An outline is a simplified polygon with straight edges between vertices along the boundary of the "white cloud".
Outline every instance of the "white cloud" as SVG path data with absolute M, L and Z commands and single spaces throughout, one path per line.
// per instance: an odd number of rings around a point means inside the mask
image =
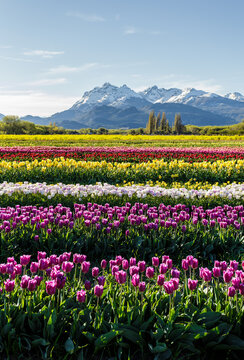
M 92 22 L 102 22 L 106 21 L 104 17 L 94 14 L 87 14 L 79 12 L 74 11 L 70 11 L 69 13 L 68 11 L 66 15 L 69 16 L 75 17 L 85 21 Z
M 52 68 L 47 72 L 50 74 L 57 74 L 68 73 L 72 73 L 89 70 L 99 66 L 99 64 L 97 63 L 89 63 L 76 67 L 69 66 L 63 65 L 58 66 L 54 68 Z
M 25 51 L 23 54 L 27 56 L 38 56 L 42 58 L 51 58 L 57 55 L 65 54 L 64 53 L 64 51 L 56 51 L 40 50 L 31 50 L 29 51 Z
M 0 49 L 9 49 L 13 47 L 10 45 L 0 45 Z
M 141 32 L 139 30 L 134 27 L 127 27 L 124 32 L 124 34 L 128 35 L 132 35 Z
M 151 35 L 160 35 L 161 33 L 161 32 L 157 30 L 154 30 L 140 29 L 133 26 L 129 26 L 125 28 L 124 33 L 126 35 L 142 34 Z
M 23 116 L 29 114 L 29 115 L 48 116 L 52 115 L 53 113 L 65 110 L 73 105 L 80 98 L 76 97 L 57 95 L 52 95 L 42 92 L 36 92 L 32 90 L 24 91 L 6 91 L 0 90 L 0 95 L 1 113 L 7 115 L 14 115 Z
M 34 63 L 32 62 L 37 62 L 39 61 L 35 61 L 31 59 L 20 58 L 16 57 L 2 56 L 0 56 L 0 59 L 13 61 L 24 62 L 29 62 Z
M 68 81 L 64 78 L 57 78 L 53 79 L 42 79 L 27 83 L 29 84 L 27 85 L 36 86 L 50 86 L 54 85 L 63 84 L 67 82 Z

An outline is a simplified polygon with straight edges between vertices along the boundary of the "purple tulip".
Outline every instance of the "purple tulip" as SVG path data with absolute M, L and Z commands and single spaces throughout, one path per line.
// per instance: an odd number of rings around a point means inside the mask
M 112 265 L 111 272 L 114 277 L 116 273 L 117 272 L 119 271 L 119 266 L 115 265 L 113 267 Z
M 37 284 L 38 287 L 43 279 L 43 277 L 41 276 L 35 275 L 34 278 L 36 280 Z
M 92 275 L 93 277 L 97 277 L 99 274 L 99 268 L 97 267 L 93 267 L 92 270 Z
M 49 266 L 49 260 L 45 258 L 40 258 L 38 263 L 39 267 L 39 270 L 43 270 L 42 271 L 47 269 Z
M 136 258 L 133 258 L 131 257 L 129 262 L 130 266 L 135 266 L 136 264 Z
M 223 272 L 224 271 L 228 268 L 226 267 L 228 267 L 226 261 L 222 261 L 220 262 L 220 266 Z
M 89 280 L 85 280 L 84 284 L 85 288 L 85 289 L 89 291 L 91 288 L 91 282 Z
M 30 269 L 31 273 L 36 273 L 37 272 L 39 268 L 39 264 L 36 262 L 32 262 L 30 265 Z
M 149 278 L 153 278 L 154 274 L 154 268 L 152 267 L 147 267 L 146 270 L 146 277 Z
M 215 267 L 212 269 L 213 275 L 215 278 L 219 278 L 221 275 L 221 268 L 219 267 Z
M 99 285 L 100 285 L 104 286 L 106 278 L 104 276 L 100 276 L 97 278 L 98 284 Z
M 81 268 L 83 273 L 85 274 L 89 272 L 90 264 L 90 262 L 84 261 L 83 263 L 82 261 Z
M 172 268 L 171 272 L 171 276 L 174 278 L 179 278 L 180 276 L 180 271 L 175 268 Z
M 144 261 L 138 261 L 138 264 L 137 265 L 139 269 L 139 272 L 145 272 L 146 268 L 146 262 Z
M 124 284 L 126 282 L 127 274 L 125 271 L 121 270 L 117 272 L 116 272 L 115 276 L 116 282 L 118 282 L 120 284 Z
M 188 281 L 188 286 L 189 290 L 194 291 L 196 289 L 198 282 L 198 280 L 193 280 L 189 278 Z
M 228 296 L 230 297 L 234 297 L 236 292 L 236 289 L 232 286 L 228 288 Z
M 129 264 L 128 260 L 124 259 L 122 262 L 122 267 L 125 271 L 126 270 L 129 268 Z
M 23 255 L 21 256 L 20 257 L 20 264 L 24 266 L 28 265 L 30 261 L 31 255 Z
M 130 266 L 129 271 L 131 276 L 135 275 L 133 274 L 138 274 L 139 272 L 139 267 L 137 266 Z
M 20 286 L 22 289 L 26 289 L 28 287 L 28 283 L 31 278 L 29 276 L 25 275 L 23 276 L 22 276 L 20 284 Z
M 227 270 L 223 272 L 223 278 L 225 283 L 229 283 L 231 281 L 233 274 L 231 271 Z
M 101 268 L 104 269 L 105 269 L 107 265 L 107 262 L 104 258 L 101 262 Z
M 84 290 L 79 290 L 81 291 L 77 291 L 77 301 L 81 303 L 84 303 L 86 299 L 86 291 Z
M 239 263 L 237 261 L 233 260 L 231 260 L 230 263 L 230 267 L 231 267 L 235 270 L 239 269 L 238 268 Z
M 174 289 L 175 290 L 177 290 L 179 286 L 179 278 L 172 278 L 170 281 L 173 283 Z
M 100 298 L 102 296 L 103 292 L 103 286 L 100 285 L 96 285 L 94 288 L 94 292 L 95 296 L 96 296 Z
M 61 272 L 58 272 L 56 276 L 56 285 L 57 289 L 63 289 L 65 285 L 66 281 L 66 276 L 63 276 L 65 275 Z
M 166 262 L 167 267 L 168 265 L 168 269 L 171 269 L 172 267 L 172 259 L 167 259 Z
M 172 281 L 165 281 L 163 285 L 166 293 L 168 294 L 172 294 L 174 291 L 174 285 Z
M 187 271 L 189 268 L 189 264 L 188 260 L 184 259 L 182 261 L 182 267 L 184 271 Z
M 20 264 L 16 264 L 14 267 L 15 274 L 17 275 L 21 275 L 22 273 L 22 265 Z
M 139 290 L 139 292 L 144 292 L 146 287 L 146 286 L 145 282 L 139 282 L 138 288 Z
M 160 274 L 159 276 L 158 274 L 157 283 L 159 286 L 162 286 L 164 283 L 165 278 L 164 275 Z
M 37 287 L 37 281 L 35 279 L 31 279 L 28 281 L 28 285 L 27 287 L 29 291 L 35 291 Z
M 8 280 L 4 281 L 5 289 L 7 292 L 12 292 L 14 289 L 15 285 L 15 281 L 13 280 L 11 281 L 10 279 L 6 279 Z
M 139 285 L 140 279 L 139 275 L 138 274 L 134 274 L 131 279 L 131 282 L 134 287 L 137 287 Z
M 37 259 L 40 260 L 41 259 L 45 259 L 46 257 L 46 252 L 42 252 L 38 251 Z
M 239 289 L 240 285 L 240 278 L 236 277 L 234 277 L 233 279 L 232 277 L 232 281 L 231 279 L 233 287 L 237 290 Z
M 165 263 L 161 263 L 159 267 L 159 270 L 160 274 L 165 274 L 167 272 L 168 268 L 168 267 Z
M 49 280 L 51 281 L 46 281 L 46 291 L 48 295 L 52 295 L 55 294 L 57 286 L 56 281 L 54 280 Z
M 159 265 L 159 258 L 157 257 L 153 257 L 152 260 L 152 264 L 154 267 L 158 267 Z

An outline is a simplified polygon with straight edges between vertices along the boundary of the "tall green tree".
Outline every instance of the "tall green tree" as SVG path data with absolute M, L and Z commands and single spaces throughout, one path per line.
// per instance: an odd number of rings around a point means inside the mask
M 146 131 L 148 134 L 152 134 L 155 130 L 155 127 L 156 119 L 154 111 L 151 111 L 149 115 L 149 119 L 146 127 Z
M 179 114 L 175 114 L 175 118 L 174 125 L 173 129 L 176 134 L 182 134 L 184 131 L 184 125 L 182 124 L 181 115 Z
M 171 131 L 170 124 L 169 126 L 169 122 L 170 121 L 166 120 L 165 130 L 165 134 L 169 134 Z
M 161 115 L 159 112 L 156 118 L 155 125 L 155 132 L 159 131 L 160 127 L 160 121 Z
M 159 128 L 160 132 L 160 133 L 164 134 L 166 129 L 166 116 L 165 112 L 163 112 L 162 117 Z

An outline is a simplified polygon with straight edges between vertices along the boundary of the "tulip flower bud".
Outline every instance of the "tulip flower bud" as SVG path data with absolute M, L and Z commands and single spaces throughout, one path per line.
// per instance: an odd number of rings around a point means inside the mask
M 21 256 L 20 257 L 20 264 L 24 266 L 28 265 L 30 261 L 31 255 L 23 255 Z
M 140 278 L 138 274 L 134 274 L 132 277 L 131 282 L 134 287 L 137 287 L 139 285 L 140 279 Z
M 46 291 L 48 295 L 52 295 L 55 294 L 56 290 L 57 287 L 56 282 L 55 280 L 49 280 L 51 281 L 46 281 Z
M 232 286 L 228 288 L 228 296 L 230 297 L 234 297 L 236 292 L 236 289 Z
M 138 288 L 139 290 L 139 292 L 144 292 L 146 287 L 146 286 L 145 282 L 139 282 Z
M 189 278 L 188 281 L 188 286 L 189 290 L 194 291 L 196 289 L 198 282 L 198 280 L 193 280 Z
M 160 274 L 159 276 L 158 274 L 157 283 L 159 286 L 162 286 L 164 283 L 165 278 L 164 275 Z
M 5 290 L 8 292 L 12 292 L 14 290 L 15 282 L 14 280 L 10 281 L 12 280 L 8 279 L 5 281 L 4 280 Z
M 103 286 L 99 285 L 96 285 L 94 288 L 94 292 L 95 296 L 100 297 L 102 296 L 103 292 Z
M 92 275 L 93 277 L 97 277 L 99 274 L 99 268 L 97 267 L 93 267 L 92 270 Z
M 86 291 L 84 290 L 79 290 L 81 291 L 77 291 L 77 301 L 81 303 L 84 303 L 86 299 Z
M 124 259 L 122 262 L 122 267 L 125 271 L 126 270 L 129 268 L 129 264 L 128 260 Z
M 154 268 L 152 267 L 147 267 L 146 270 L 146 277 L 149 278 L 153 278 L 154 274 Z
M 160 274 L 165 274 L 167 272 L 168 268 L 168 267 L 165 263 L 161 263 L 159 267 L 159 270 Z
M 34 279 L 30 279 L 28 283 L 28 286 L 27 287 L 29 291 L 35 291 L 37 287 L 37 281 Z
M 85 289 L 89 291 L 91 288 L 91 282 L 89 280 L 85 280 L 84 287 L 85 285 Z
M 158 267 L 159 265 L 159 258 L 157 257 L 153 257 L 152 260 L 152 264 L 154 267 Z
M 101 262 L 101 268 L 104 269 L 105 269 L 107 265 L 107 262 L 104 258 Z

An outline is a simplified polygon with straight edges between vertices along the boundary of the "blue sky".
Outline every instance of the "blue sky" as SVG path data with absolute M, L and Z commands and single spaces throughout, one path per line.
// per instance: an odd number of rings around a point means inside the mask
M 68 108 L 82 96 L 83 92 L 106 82 L 119 86 L 126 84 L 136 90 L 155 85 L 162 87 L 193 87 L 222 94 L 235 91 L 244 93 L 244 26 L 243 21 L 244 1 L 240 0 L 150 0 L 102 0 L 41 0 L 0 0 L 0 113 L 23 115 L 30 114 L 44 116 Z

